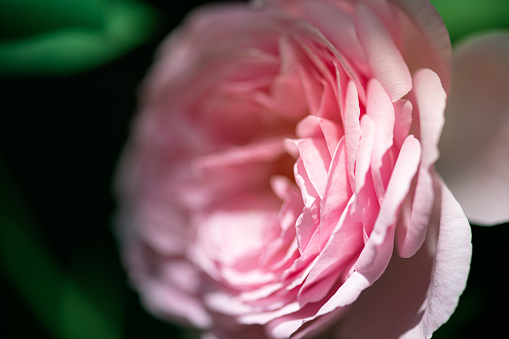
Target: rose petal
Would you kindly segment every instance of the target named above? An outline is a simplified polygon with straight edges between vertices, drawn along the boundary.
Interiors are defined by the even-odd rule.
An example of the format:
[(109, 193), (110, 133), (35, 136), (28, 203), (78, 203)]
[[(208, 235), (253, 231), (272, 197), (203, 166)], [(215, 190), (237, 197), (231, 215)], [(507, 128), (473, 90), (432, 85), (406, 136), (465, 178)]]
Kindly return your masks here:
[(131, 279), (136, 288), (145, 292), (141, 295), (144, 306), (152, 312), (162, 317), (167, 317), (184, 321), (200, 327), (207, 327), (212, 324), (212, 320), (199, 299), (195, 295), (200, 286), (201, 278), (200, 274), (193, 265), (184, 260), (175, 259), (170, 262), (166, 261), (167, 257), (160, 256), (151, 250), (133, 234), (123, 234), (124, 240), (123, 247), (124, 261), (131, 269)]
[[(325, 245), (311, 266), (313, 266), (308, 276), (299, 293), (299, 301), (306, 302), (316, 302), (323, 298), (328, 292), (337, 279), (338, 273), (344, 272), (347, 264), (360, 252), (362, 243), (362, 235), (360, 225), (351, 220), (349, 210), (345, 209), (332, 232)], [(325, 279), (326, 276), (335, 271), (334, 279), (322, 284), (318, 290), (314, 285), (320, 283), (320, 279)]]
[[(439, 228), (437, 228), (438, 220), (431, 226), (433, 231), (438, 232), (438, 239), (432, 235), (428, 239), (427, 246), (423, 246), (414, 256), (408, 259), (400, 258), (395, 254), (383, 276), (371, 287), (362, 294), (342, 320), (334, 338), (347, 338), (354, 339), (379, 338), (382, 332), (386, 338), (403, 338), (412, 339), (429, 338), (438, 327), (447, 321), (457, 305), (459, 297), (465, 287), (468, 274), (471, 255), (471, 236), (470, 227), (461, 207), (444, 184), (440, 182), (441, 200)], [(369, 326), (365, 326), (366, 319), (370, 319)], [(386, 311), (390, 306), (390, 312)]]
[(414, 76), (414, 88), (412, 93), (414, 101), (414, 108), (418, 110), (419, 123), (419, 131), (422, 148), (422, 158), (416, 184), (415, 193), (413, 199), (410, 220), (406, 228), (398, 226), (397, 243), (399, 254), (403, 257), (410, 257), (419, 249), (425, 239), (434, 198), (433, 183), (433, 165), (438, 158), (438, 143), (444, 120), (443, 114), (445, 107), (446, 95), (439, 78), (434, 72), (428, 69), (423, 69), (416, 72)]
[(262, 92), (258, 92), (255, 98), (271, 112), (274, 114), (280, 114), (289, 118), (303, 118), (307, 113), (306, 101), (304, 93), (303, 85), (300, 77), (299, 68), (310, 68), (309, 63), (296, 43), (291, 40), (288, 36), (283, 35), (279, 40), (279, 54), (281, 61), (279, 75), (274, 78), (271, 87), (269, 95)]
[(196, 51), (202, 49), (209, 50), (211, 44), (216, 44), (220, 37), (227, 32), (234, 31), (234, 27), (238, 27), (238, 23), (246, 20), (252, 16), (250, 9), (240, 4), (235, 5), (234, 4), (203, 7), (193, 12), (187, 18), (184, 24), (185, 29), (174, 32), (159, 48), (157, 62), (150, 72), (143, 88), (143, 95), (148, 98), (153, 97), (157, 95), (167, 88), (168, 83), (173, 82), (179, 83), (181, 79), (187, 75), (196, 59), (202, 56)]
[(334, 122), (327, 119), (312, 115), (308, 115), (307, 117), (303, 119), (297, 124), (296, 129), (296, 135), (300, 138), (311, 138), (315, 137), (324, 138), (326, 142), (331, 157), (333, 156), (338, 143), (344, 132), (343, 131), (338, 124)]
[[(426, 298), (426, 294), (430, 281), (433, 259), (427, 252), (424, 246), (417, 254), (408, 259), (402, 259), (394, 253), (390, 263), (383, 275), (375, 284), (364, 291), (342, 319), (333, 338), (364, 339), (397, 338), (411, 327), (422, 315), (420, 308)], [(369, 325), (366, 327), (366, 319), (369, 319)]]
[(382, 22), (365, 6), (359, 4), (356, 19), (356, 27), (358, 36), (367, 56), (373, 74), (380, 82), (389, 95), (392, 101), (396, 101), (409, 92), (412, 87), (412, 79), (407, 66), (395, 44), (389, 32)]
[(320, 227), (321, 247), (322, 247), (329, 237), (334, 227), (341, 216), (352, 194), (348, 180), (346, 167), (345, 144), (345, 138), (342, 138), (339, 143), (334, 154), (329, 171), (328, 180), (326, 187), (326, 193), (324, 198), (321, 203)]
[(429, 338), (435, 330), (448, 320), (458, 304), (459, 297), (465, 288), (470, 266), (472, 252), (471, 239), (471, 230), (467, 219), (460, 205), (444, 183), (440, 181), (441, 199), (441, 210), (440, 223), (436, 248), (435, 266), (433, 272), (424, 313), (420, 322), (412, 331), (407, 333), (404, 337), (409, 339), (418, 336)]
[(229, 166), (242, 165), (247, 163), (269, 161), (273, 161), (279, 157), (284, 153), (284, 143), (282, 139), (269, 139), (240, 147), (234, 147), (225, 151), (216, 153), (196, 158), (194, 165), (196, 170), (201, 172)]
[(409, 136), (405, 141), (397, 160), (390, 180), (387, 188), (386, 195), (380, 206), (380, 211), (378, 215), (372, 232), (354, 268), (356, 270), (365, 276), (372, 282), (379, 278), (389, 261), (393, 242), (391, 235), (394, 229), (400, 209), (402, 203), (408, 193), (419, 164), (421, 149), (419, 142), (413, 136)]
[(394, 108), (390, 99), (380, 84), (375, 78), (368, 82), (367, 91), (368, 97), (367, 102), (366, 113), (373, 121), (375, 125), (375, 133), (373, 147), (373, 152), (371, 156), (371, 172), (375, 190), (379, 201), (383, 200), (388, 181), (390, 177), (394, 161), (390, 156), (389, 150), (393, 144), (393, 134), (395, 119), (395, 115)]
[(379, 210), (379, 204), (373, 184), (372, 176), (370, 174), (370, 161), (372, 154), (375, 132), (375, 122), (366, 114), (361, 117), (361, 129), (362, 135), (357, 152), (357, 158), (355, 164), (355, 197), (352, 214), (352, 220), (362, 222), (366, 241), (371, 232)]
[(440, 145), (441, 157), (437, 166), (445, 181), (461, 204), (470, 220), (476, 224), (487, 225), (509, 221), (509, 37), (508, 32), (475, 37), (466, 41), (455, 50), (453, 68), (454, 75), (452, 88), (446, 111), (446, 124)]
[(359, 98), (355, 84), (353, 82), (349, 82), (347, 86), (346, 94), (344, 115), (343, 119), (345, 127), (345, 143), (347, 159), (347, 164), (348, 176), (352, 190), (355, 188), (355, 163), (360, 140), (362, 133), (359, 119), (360, 115)]
[(413, 107), (410, 101), (402, 99), (395, 103), (394, 104), (395, 115), (394, 136), (394, 144), (397, 148), (399, 150), (410, 130), (412, 123), (412, 117)]
[(428, 0), (390, 0), (401, 8), (406, 15), (401, 17), (401, 23), (403, 27), (399, 29), (406, 35), (405, 42), (405, 60), (412, 73), (416, 70), (422, 68), (429, 68), (439, 75), (445, 89), (448, 91), (451, 79), (451, 45), (448, 32), (439, 14)]
[(310, 2), (303, 5), (304, 8), (303, 13), (310, 22), (324, 34), (342, 55), (346, 55), (356, 68), (362, 71), (365, 76), (370, 76), (371, 74), (364, 51), (361, 46), (355, 32), (355, 26), (353, 18), (351, 14), (334, 4), (330, 4), (317, 2)]
[(289, 140), (296, 145), (299, 151), (301, 159), (310, 182), (313, 186), (320, 198), (323, 199), (325, 192), (327, 181), (327, 174), (331, 160), (331, 156), (329, 152), (325, 140), (318, 138), (303, 138), (299, 139)]

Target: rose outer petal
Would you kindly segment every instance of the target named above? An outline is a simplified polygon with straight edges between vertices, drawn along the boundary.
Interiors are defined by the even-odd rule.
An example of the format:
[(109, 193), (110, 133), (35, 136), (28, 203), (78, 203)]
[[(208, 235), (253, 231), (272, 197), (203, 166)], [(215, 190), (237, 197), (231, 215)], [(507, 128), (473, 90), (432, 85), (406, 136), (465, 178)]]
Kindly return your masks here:
[[(380, 338), (380, 333), (383, 333), (383, 338), (394, 338), (417, 339), (429, 338), (436, 329), (446, 322), (455, 309), (459, 298), (466, 284), (471, 256), (471, 233), (469, 223), (460, 206), (443, 182), (438, 181), (441, 202), (439, 220), (434, 219), (430, 226), (430, 233), (426, 243), (413, 257), (406, 259), (399, 258), (395, 252), (386, 271), (376, 283), (362, 294), (342, 320), (333, 338), (350, 339), (361, 339)], [(365, 326), (368, 318), (370, 326)]]
[(474, 224), (489, 225), (509, 221), (509, 43), (509, 32), (474, 37), (462, 43), (455, 51), (453, 58), (453, 83), (446, 111), (446, 123), (440, 145), (441, 156), (437, 166), (445, 181), (461, 204), (467, 216)]
[(437, 73), (442, 82), (444, 89), (448, 92), (451, 81), (451, 45), (448, 32), (439, 14), (428, 0), (392, 0), (390, 1), (399, 6), (408, 17), (401, 16), (402, 23), (403, 28), (401, 29), (405, 35), (405, 59), (412, 74), (416, 69), (428, 68)]

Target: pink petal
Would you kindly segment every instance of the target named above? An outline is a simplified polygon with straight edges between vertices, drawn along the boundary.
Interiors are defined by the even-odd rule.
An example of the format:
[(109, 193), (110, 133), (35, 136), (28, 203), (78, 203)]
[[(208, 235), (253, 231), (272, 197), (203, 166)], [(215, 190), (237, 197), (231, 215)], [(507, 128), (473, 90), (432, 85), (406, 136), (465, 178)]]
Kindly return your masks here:
[(405, 139), (409, 133), (412, 123), (412, 117), (413, 107), (410, 101), (402, 99), (395, 103), (394, 104), (395, 115), (394, 136), (394, 144), (399, 151)]
[[(341, 88), (338, 88), (347, 77), (343, 75), (346, 70), (349, 77), (358, 83), (357, 76), (347, 64), (340, 54), (335, 50), (333, 45), (320, 34), (321, 33), (313, 27), (303, 25), (295, 28), (303, 31), (304, 35), (309, 35), (313, 37), (318, 46), (309, 46), (306, 39), (302, 37), (294, 37), (300, 43), (310, 62), (303, 67), (299, 68), (305, 95), (309, 106), (309, 114), (318, 116), (335, 121), (338, 121), (340, 104)], [(334, 65), (335, 72), (331, 72), (329, 68), (331, 64)], [(317, 48), (322, 45), (325, 49)], [(333, 55), (324, 51), (329, 50)]]
[(366, 216), (366, 207), (372, 194), (371, 193), (372, 189), (371, 185), (370, 176), (367, 175), (370, 167), (370, 161), (373, 147), (373, 143), (375, 131), (374, 121), (367, 115), (363, 115), (362, 117), (360, 126), (362, 134), (357, 151), (355, 165), (354, 191), (356, 199), (354, 203), (353, 213), (354, 213), (353, 219), (356, 221), (364, 221)]
[(144, 204), (140, 203), (138, 213), (133, 215), (127, 214), (132, 211), (126, 212), (124, 224), (128, 226), (128, 223), (135, 223), (138, 237), (152, 247), (152, 249), (163, 255), (181, 255), (185, 252), (186, 248), (189, 244), (188, 240), (190, 233), (184, 220), (182, 213), (174, 208), (168, 208), (168, 206), (163, 206), (159, 203), (148, 200)]
[(330, 166), (325, 195), (321, 203), (320, 228), (321, 235), (320, 233), (322, 247), (325, 242), (329, 237), (334, 227), (340, 218), (352, 194), (347, 177), (345, 149), (345, 138), (342, 138), (336, 149)]
[(292, 313), (288, 313), (270, 322), (267, 328), (272, 338), (288, 338), (305, 324), (312, 320), (316, 320), (320, 321), (319, 317), (330, 314), (332, 312), (338, 312), (340, 313), (344, 311), (344, 307), (349, 305), (354, 302), (362, 290), (369, 286), (369, 282), (361, 274), (354, 272), (345, 283), (340, 286), (336, 292), (330, 291), (325, 299), (325, 304), (317, 303), (312, 303), (300, 308)]
[[(426, 244), (411, 258), (403, 259), (394, 254), (387, 269), (379, 280), (362, 294), (340, 323), (334, 338), (362, 339), (393, 338), (420, 339), (429, 338), (438, 327), (447, 321), (457, 305), (459, 297), (465, 287), (468, 274), (471, 255), (471, 236), (469, 224), (459, 205), (445, 185), (440, 183), (442, 195), (440, 221), (430, 225), (430, 236)], [(364, 325), (369, 318), (369, 326)]]
[(304, 9), (303, 12), (307, 19), (324, 34), (327, 39), (331, 42), (342, 55), (346, 55), (353, 64), (367, 77), (371, 75), (365, 54), (360, 44), (356, 34), (354, 21), (352, 15), (338, 6), (331, 4), (316, 2), (308, 2), (303, 5)]
[(401, 31), (406, 35), (404, 45), (406, 46), (405, 51), (405, 60), (412, 73), (416, 70), (422, 68), (429, 68), (439, 75), (445, 89), (449, 89), (451, 78), (451, 45), (448, 32), (440, 16), (428, 0), (390, 0), (403, 10), (406, 16), (402, 18), (402, 26)]
[(393, 166), (393, 159), (391, 159), (389, 151), (393, 144), (393, 134), (395, 119), (395, 115), (394, 108), (390, 99), (379, 82), (375, 79), (371, 79), (368, 83), (367, 90), (367, 102), (366, 113), (372, 119), (375, 124), (375, 132), (373, 148), (373, 152), (371, 158), (371, 172), (374, 185), (375, 191), (379, 200), (383, 200), (388, 181), (391, 174), (391, 170)]
[(422, 144), (422, 162), (427, 166), (431, 166), (439, 158), (438, 143), (444, 122), (444, 115), (446, 95), (440, 79), (435, 72), (428, 69), (422, 69), (415, 73), (413, 79), (413, 93), (415, 96), (415, 108), (419, 111), (420, 140)]
[(299, 68), (305, 67), (306, 68), (310, 67), (309, 62), (303, 54), (298, 45), (287, 36), (284, 35), (279, 38), (279, 56), (281, 60), (279, 74), (274, 78), (268, 95), (262, 92), (258, 92), (257, 98), (268, 110), (274, 114), (280, 114), (290, 119), (301, 118), (307, 114), (307, 104), (299, 70)]
[(347, 86), (345, 103), (344, 118), (343, 118), (345, 129), (345, 142), (347, 161), (348, 178), (352, 189), (354, 189), (355, 177), (355, 173), (354, 171), (358, 148), (362, 133), (359, 119), (360, 115), (359, 98), (355, 84), (353, 82), (349, 82)]
[(331, 160), (331, 156), (329, 152), (325, 141), (321, 138), (303, 138), (301, 139), (291, 140), (297, 147), (299, 151), (301, 159), (310, 182), (311, 183), (321, 199), (324, 197), (327, 181), (327, 174)]
[(470, 262), (472, 253), (470, 225), (460, 205), (444, 183), (440, 181), (441, 197), (441, 212), (436, 249), (435, 264), (426, 304), (424, 314), (419, 324), (410, 332), (406, 334), (405, 338), (425, 337), (429, 338), (435, 330), (447, 321), (457, 306), (459, 298), (465, 287), (470, 267)]
[(304, 165), (302, 159), (298, 158), (294, 166), (294, 171), (295, 181), (301, 192), (303, 202), (305, 207), (311, 207), (319, 197), (309, 178)]
[(182, 29), (165, 40), (157, 52), (159, 56), (165, 56), (157, 58), (157, 63), (150, 72), (143, 89), (143, 95), (147, 97), (152, 97), (159, 94), (167, 89), (167, 85), (173, 82), (177, 83), (188, 74), (193, 65), (201, 55), (198, 51), (210, 50), (210, 45), (221, 41), (217, 38), (223, 36), (226, 32), (230, 33), (239, 23), (248, 20), (252, 17), (251, 11), (245, 6), (239, 4), (235, 5), (230, 4), (226, 5), (203, 7), (192, 12), (192, 14), (186, 18)]
[(439, 155), (438, 148), (438, 143), (444, 120), (443, 114), (445, 107), (446, 96), (444, 90), (438, 77), (434, 72), (428, 69), (423, 69), (416, 72), (414, 76), (414, 88), (412, 93), (414, 97), (414, 109), (418, 110), (419, 122), (419, 131), (422, 148), (422, 157), (414, 194), (410, 219), (407, 227), (398, 227), (397, 239), (397, 243), (399, 254), (403, 257), (410, 257), (419, 249), (425, 239), (427, 227), (431, 213), (432, 205), (434, 199), (433, 176), (433, 166)]
[[(339, 316), (347, 310), (349, 305), (356, 301), (360, 293), (370, 285), (370, 282), (361, 274), (357, 272), (353, 272), (346, 282), (340, 286), (338, 290), (334, 293), (329, 295), (325, 304), (316, 303), (307, 305), (295, 313), (286, 315), (269, 323), (267, 328), (272, 338), (294, 338), (302, 338), (301, 334), (305, 334), (308, 328), (303, 326), (311, 321), (321, 323), (331, 321), (330, 317), (334, 318)], [(314, 330), (315, 326), (311, 322), (309, 330)]]
[(140, 292), (143, 304), (149, 310), (158, 316), (187, 322), (202, 328), (209, 327), (212, 323), (212, 319), (202, 304), (198, 297), (201, 286), (202, 277), (193, 264), (186, 260), (175, 259), (171, 261), (166, 261), (167, 257), (162, 256), (152, 251), (133, 233), (124, 233), (123, 253), (123, 261), (130, 271), (130, 277), (133, 283)]
[(418, 321), (420, 308), (426, 298), (426, 293), (430, 283), (433, 259), (427, 252), (425, 246), (417, 254), (408, 259), (402, 259), (394, 253), (390, 263), (383, 275), (375, 284), (364, 291), (341, 320), (334, 338), (341, 339), (364, 339), (397, 338), (403, 333), (407, 331)]
[(382, 22), (365, 6), (359, 4), (356, 19), (356, 27), (358, 36), (367, 56), (374, 77), (379, 80), (382, 85), (389, 95), (392, 101), (396, 101), (409, 92), (412, 87), (412, 79), (410, 73), (400, 52), (397, 48), (389, 32)]
[(469, 219), (474, 223), (484, 225), (502, 223), (509, 220), (509, 50), (509, 33), (501, 33), (472, 38), (460, 45), (454, 54), (453, 65), (453, 84), (446, 111), (446, 123), (440, 146), (441, 157), (437, 166), (444, 179), (462, 206)]
[(319, 216), (319, 206), (316, 204), (319, 202), (315, 201), (312, 205), (308, 207), (304, 207), (303, 211), (295, 223), (296, 236), (300, 253), (303, 254), (307, 249), (310, 242), (313, 237), (316, 238), (312, 244), (316, 251), (318, 251), (319, 242), (316, 235), (314, 235), (317, 231), (320, 223)]
[[(321, 32), (311, 25), (298, 25), (293, 28), (300, 31), (308, 38), (312, 39), (317, 46), (322, 48), (308, 48), (307, 52), (309, 58), (316, 68), (319, 75), (322, 79), (323, 88), (319, 111), (311, 110), (310, 114), (316, 115), (336, 121), (339, 112), (337, 111), (338, 107), (342, 105), (340, 98), (344, 97), (346, 88), (347, 80), (349, 79), (354, 82), (359, 92), (359, 96), (363, 99), (365, 98), (363, 80), (354, 68), (350, 65), (349, 61), (344, 59), (334, 46)], [(301, 44), (306, 47), (306, 40), (301, 39)], [(335, 72), (331, 72), (330, 65), (333, 65)]]
[(385, 1), (353, 1), (356, 2), (361, 2), (373, 12), (377, 16), (387, 29), (390, 33), (393, 40), (396, 46), (401, 50), (401, 39), (402, 33), (400, 25), (400, 21), (398, 15), (397, 7), (389, 1), (383, 0)]
[(195, 326), (204, 328), (210, 326), (212, 323), (210, 316), (204, 309), (202, 303), (197, 298), (188, 295), (171, 286), (166, 283), (154, 280), (144, 282), (137, 287), (142, 293), (142, 301), (145, 307), (153, 313), (163, 318), (176, 318), (175, 314), (187, 320)]
[[(343, 273), (347, 264), (359, 253), (363, 245), (361, 229), (359, 224), (352, 221), (350, 217), (349, 209), (345, 209), (335, 227), (324, 247), (314, 262), (308, 276), (299, 293), (299, 301), (305, 303), (319, 301), (327, 294), (332, 286), (337, 280), (339, 275)], [(317, 291), (315, 284), (320, 284), (324, 282)], [(325, 279), (330, 274), (332, 279)]]
[(393, 242), (391, 235), (394, 230), (401, 206), (408, 193), (419, 164), (420, 156), (420, 144), (413, 136), (409, 136), (404, 143), (395, 165), (384, 199), (381, 204), (379, 214), (377, 218), (372, 232), (354, 268), (356, 270), (373, 282), (382, 274), (389, 260)]
[(320, 119), (320, 127), (322, 131), (331, 156), (332, 158), (340, 140), (344, 134), (343, 130), (337, 125), (339, 124), (334, 123), (329, 120), (325, 119)]
[(331, 158), (333, 155), (340, 138), (343, 136), (343, 131), (338, 124), (330, 120), (316, 116), (312, 115), (308, 115), (297, 124), (296, 129), (296, 133), (299, 138), (308, 138), (313, 137), (324, 138), (326, 142)]
[(284, 153), (284, 141), (281, 139), (269, 139), (263, 141), (254, 143), (240, 147), (234, 147), (222, 152), (219, 152), (197, 158), (194, 164), (195, 170), (201, 171), (205, 171), (239, 165), (252, 162), (256, 162), (273, 161), (279, 157)]

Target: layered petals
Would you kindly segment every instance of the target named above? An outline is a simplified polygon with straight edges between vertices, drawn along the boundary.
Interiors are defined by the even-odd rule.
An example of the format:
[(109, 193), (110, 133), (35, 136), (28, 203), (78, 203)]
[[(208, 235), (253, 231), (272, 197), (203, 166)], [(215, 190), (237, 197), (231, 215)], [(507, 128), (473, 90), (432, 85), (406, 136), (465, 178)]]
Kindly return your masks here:
[[(428, 236), (425, 243), (412, 258), (401, 258), (395, 253), (382, 277), (371, 287), (362, 294), (340, 323), (335, 337), (348, 339), (391, 338), (423, 339), (431, 337), (432, 333), (449, 318), (457, 305), (459, 297), (465, 287), (470, 266), (471, 250), (471, 237), (470, 226), (459, 204), (440, 179), (436, 179), (437, 189), (440, 199), (434, 207), (440, 217), (430, 220)], [(365, 326), (366, 319), (370, 319), (369, 326)]]

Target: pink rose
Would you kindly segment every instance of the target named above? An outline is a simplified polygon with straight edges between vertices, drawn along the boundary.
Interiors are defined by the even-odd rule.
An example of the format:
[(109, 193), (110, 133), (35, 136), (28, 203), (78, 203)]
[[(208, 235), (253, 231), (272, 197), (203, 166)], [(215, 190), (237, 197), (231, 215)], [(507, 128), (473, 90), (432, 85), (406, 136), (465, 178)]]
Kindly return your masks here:
[(250, 4), (210, 6), (196, 10), (164, 44), (143, 89), (142, 103), (118, 175), (119, 216), (125, 265), (148, 310), (163, 318), (186, 322), (204, 330), (204, 338), (306, 338), (319, 335), (335, 338), (427, 338), (452, 315), (467, 280), (471, 253), (470, 226), (460, 206), (434, 169), (450, 81), (450, 40), (441, 19), (428, 1), (268, 0)]

